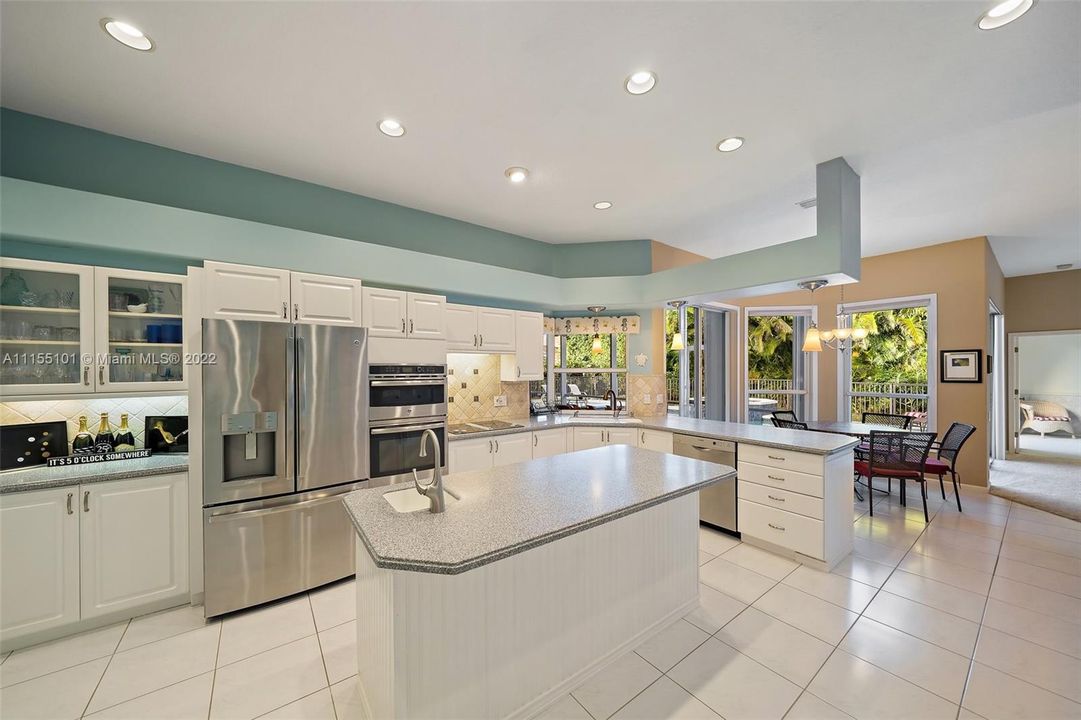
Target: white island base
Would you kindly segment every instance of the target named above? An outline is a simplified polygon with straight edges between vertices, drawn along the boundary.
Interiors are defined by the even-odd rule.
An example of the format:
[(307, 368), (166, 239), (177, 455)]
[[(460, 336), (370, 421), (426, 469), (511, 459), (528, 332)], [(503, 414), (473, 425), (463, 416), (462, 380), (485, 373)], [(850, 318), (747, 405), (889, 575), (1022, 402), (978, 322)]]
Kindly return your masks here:
[(694, 608), (698, 598), (698, 493), (691, 493), (456, 575), (377, 568), (363, 543), (357, 540), (358, 683), (369, 718), (496, 718), (533, 716), (610, 662)]

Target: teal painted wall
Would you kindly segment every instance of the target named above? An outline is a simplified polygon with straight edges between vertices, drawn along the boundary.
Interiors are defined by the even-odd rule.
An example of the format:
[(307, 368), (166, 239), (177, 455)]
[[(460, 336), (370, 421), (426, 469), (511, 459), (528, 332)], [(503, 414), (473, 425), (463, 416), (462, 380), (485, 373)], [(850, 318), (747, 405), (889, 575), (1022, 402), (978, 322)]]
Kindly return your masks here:
[(362, 196), (3, 108), (0, 112), (0, 175), (19, 179), (250, 221), (556, 277), (630, 276), (650, 273), (651, 253), (649, 240), (555, 245)]

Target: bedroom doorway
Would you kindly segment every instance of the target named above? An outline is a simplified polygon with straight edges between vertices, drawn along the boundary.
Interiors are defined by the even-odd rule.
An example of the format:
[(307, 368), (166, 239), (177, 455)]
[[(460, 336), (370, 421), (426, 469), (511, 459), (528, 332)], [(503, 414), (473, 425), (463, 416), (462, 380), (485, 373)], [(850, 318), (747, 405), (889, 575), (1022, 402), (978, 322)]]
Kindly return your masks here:
[(1081, 330), (1030, 333), (1011, 333), (1009, 337), (1010, 351), (1010, 451), (1025, 455), (1081, 459)]

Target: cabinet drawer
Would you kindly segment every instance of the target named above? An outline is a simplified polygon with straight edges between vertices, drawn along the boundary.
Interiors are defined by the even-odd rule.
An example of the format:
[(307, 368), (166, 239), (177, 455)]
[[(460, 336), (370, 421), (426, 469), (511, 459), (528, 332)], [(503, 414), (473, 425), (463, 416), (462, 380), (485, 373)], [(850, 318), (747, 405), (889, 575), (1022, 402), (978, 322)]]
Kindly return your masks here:
[(738, 497), (750, 501), (774, 508), (822, 520), (823, 516), (823, 501), (819, 498), (748, 482), (741, 479), (738, 483)]
[(741, 480), (822, 498), (823, 497), (824, 481), (820, 475), (812, 475), (795, 471), (760, 465), (744, 461), (742, 452), (738, 464), (738, 476)]
[(743, 534), (752, 536), (818, 559), (824, 558), (823, 521), (776, 509), (742, 499), (738, 502), (739, 531)]
[(739, 445), (739, 458), (755, 464), (791, 470), (799, 472), (819, 475), (823, 475), (823, 456), (787, 450), (744, 444)]

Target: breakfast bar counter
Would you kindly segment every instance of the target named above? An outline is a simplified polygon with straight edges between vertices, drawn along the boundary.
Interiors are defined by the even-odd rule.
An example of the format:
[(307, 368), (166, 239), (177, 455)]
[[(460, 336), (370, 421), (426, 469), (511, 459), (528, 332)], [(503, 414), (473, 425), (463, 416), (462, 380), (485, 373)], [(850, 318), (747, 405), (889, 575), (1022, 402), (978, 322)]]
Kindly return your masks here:
[(402, 513), (389, 502), (417, 494), (411, 484), (367, 489), (349, 494), (343, 502), (357, 530), (358, 681), (369, 718), (529, 717), (562, 695), (594, 671), (695, 607), (698, 596), (698, 490), (734, 475), (735, 468), (627, 446), (610, 446), (479, 471), (446, 475), (447, 511), (435, 514), (423, 509)]

